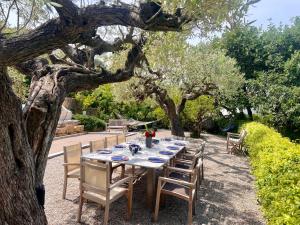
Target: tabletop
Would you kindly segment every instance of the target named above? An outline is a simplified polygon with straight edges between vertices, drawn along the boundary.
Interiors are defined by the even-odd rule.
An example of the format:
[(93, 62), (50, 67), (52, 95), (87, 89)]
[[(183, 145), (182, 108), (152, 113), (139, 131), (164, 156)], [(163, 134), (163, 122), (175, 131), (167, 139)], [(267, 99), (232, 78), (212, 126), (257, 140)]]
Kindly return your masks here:
[[(117, 148), (118, 145), (108, 149), (100, 149), (97, 151), (90, 153), (85, 154), (81, 157), (83, 158), (97, 160), (109, 162), (116, 162), (111, 158), (114, 156), (124, 156), (129, 158), (125, 161), (117, 161), (117, 162), (129, 165), (140, 166), (148, 168), (159, 168), (166, 164), (169, 160), (175, 156), (181, 151), (182, 151), (187, 143), (186, 141), (178, 140), (174, 140), (172, 139), (168, 140), (160, 139), (158, 144), (153, 144), (152, 148), (145, 148), (145, 140), (141, 140), (135, 139), (137, 140), (131, 140), (125, 143), (120, 144), (124, 148)], [(137, 144), (142, 148), (139, 152), (133, 155), (132, 154), (129, 149), (129, 144)], [(163, 159), (164, 162), (153, 162), (148, 159), (152, 157)], [(103, 154), (102, 150), (109, 150), (112, 152), (107, 154)], [(166, 152), (171, 155), (165, 155)]]

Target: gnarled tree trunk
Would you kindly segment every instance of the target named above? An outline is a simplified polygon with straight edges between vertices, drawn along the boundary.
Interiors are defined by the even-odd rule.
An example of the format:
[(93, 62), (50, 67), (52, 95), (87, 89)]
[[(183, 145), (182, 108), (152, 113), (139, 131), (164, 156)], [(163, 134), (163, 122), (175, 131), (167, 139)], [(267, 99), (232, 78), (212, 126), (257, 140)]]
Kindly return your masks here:
[(27, 131), (24, 120), (20, 101), (11, 89), (11, 82), (7, 74), (7, 67), (0, 67), (0, 137), (0, 200), (1, 204), (0, 217), (1, 224), (26, 224), (47, 224), (47, 222), (43, 208), (38, 202), (36, 195), (35, 182), (36, 182), (35, 165), (33, 158), (33, 152), (28, 140)]

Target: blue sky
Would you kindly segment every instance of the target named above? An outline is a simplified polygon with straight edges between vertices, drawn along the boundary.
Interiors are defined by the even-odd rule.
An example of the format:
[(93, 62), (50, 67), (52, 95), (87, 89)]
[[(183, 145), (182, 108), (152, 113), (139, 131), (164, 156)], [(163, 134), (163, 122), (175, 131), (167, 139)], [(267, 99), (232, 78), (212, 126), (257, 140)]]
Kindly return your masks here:
[(254, 25), (259, 26), (263, 26), (264, 29), (269, 23), (268, 19), (272, 18), (272, 23), (279, 25), (281, 21), (283, 25), (291, 23), (290, 19), (296, 16), (300, 16), (300, 0), (261, 0), (260, 2), (255, 5), (255, 6), (250, 8), (248, 15), (248, 20), (257, 20), (254, 24)]

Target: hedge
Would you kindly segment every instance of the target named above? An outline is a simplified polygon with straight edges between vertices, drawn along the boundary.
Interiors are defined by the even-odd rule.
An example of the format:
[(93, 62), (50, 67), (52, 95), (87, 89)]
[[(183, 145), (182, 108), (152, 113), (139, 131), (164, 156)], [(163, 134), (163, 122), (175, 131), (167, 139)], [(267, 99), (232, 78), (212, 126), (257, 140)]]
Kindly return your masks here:
[(293, 143), (287, 138), (282, 137), (280, 134), (273, 129), (259, 123), (252, 122), (246, 124), (243, 126), (248, 132), (245, 142), (246, 147), (249, 153), (253, 173), (256, 178), (256, 183), (258, 191), (258, 197), (262, 206), (264, 215), (269, 225), (296, 225), (300, 224), (300, 145)]
[(74, 116), (73, 114), (73, 118), (80, 121), (81, 124), (84, 125), (84, 129), (87, 131), (94, 131), (106, 129), (105, 128), (106, 125), (104, 121), (94, 116), (91, 116), (79, 114), (75, 114)]

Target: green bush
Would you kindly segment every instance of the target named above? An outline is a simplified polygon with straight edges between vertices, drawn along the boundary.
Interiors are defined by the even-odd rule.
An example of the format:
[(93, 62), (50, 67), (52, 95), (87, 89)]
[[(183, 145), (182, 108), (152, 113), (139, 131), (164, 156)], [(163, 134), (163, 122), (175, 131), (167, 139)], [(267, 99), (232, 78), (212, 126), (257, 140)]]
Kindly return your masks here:
[(280, 134), (273, 129), (256, 122), (252, 122), (244, 125), (244, 127), (248, 133), (245, 143), (250, 155), (253, 172), (256, 178), (256, 182), (258, 190), (258, 194), (264, 213), (269, 225), (293, 225), (300, 224), (300, 145), (293, 143), (287, 138), (282, 137)]
[(93, 131), (104, 130), (106, 125), (104, 121), (94, 116), (91, 116), (79, 114), (75, 114), (73, 117), (74, 119), (79, 120), (82, 125), (84, 125), (84, 129), (87, 131)]

